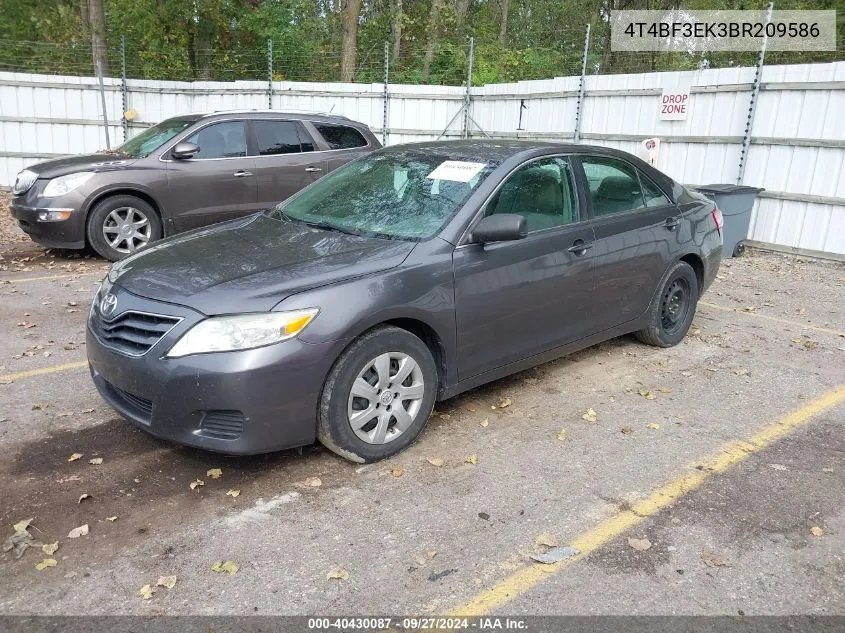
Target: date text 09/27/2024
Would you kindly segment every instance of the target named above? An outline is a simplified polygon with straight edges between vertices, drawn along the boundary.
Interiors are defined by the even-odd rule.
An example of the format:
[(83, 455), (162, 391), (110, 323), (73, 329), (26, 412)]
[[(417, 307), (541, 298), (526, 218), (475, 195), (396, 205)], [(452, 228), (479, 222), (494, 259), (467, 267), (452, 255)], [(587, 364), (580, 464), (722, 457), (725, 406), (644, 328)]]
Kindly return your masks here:
[(527, 630), (527, 624), (524, 619), (504, 617), (490, 617), (466, 618), (444, 617), (410, 617), (400, 618), (374, 617), (368, 618), (354, 617), (346, 618), (308, 618), (308, 630), (385, 630), (394, 629), (410, 631), (471, 629), (486, 630)]

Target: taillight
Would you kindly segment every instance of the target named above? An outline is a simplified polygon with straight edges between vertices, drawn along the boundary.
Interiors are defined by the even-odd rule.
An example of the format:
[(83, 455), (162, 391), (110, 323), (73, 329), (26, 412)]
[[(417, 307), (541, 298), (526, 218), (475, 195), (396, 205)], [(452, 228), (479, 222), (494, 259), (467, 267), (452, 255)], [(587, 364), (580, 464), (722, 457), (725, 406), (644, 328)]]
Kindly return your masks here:
[(711, 213), (716, 228), (721, 236), (721, 232), (723, 225), (723, 216), (721, 211), (716, 207)]

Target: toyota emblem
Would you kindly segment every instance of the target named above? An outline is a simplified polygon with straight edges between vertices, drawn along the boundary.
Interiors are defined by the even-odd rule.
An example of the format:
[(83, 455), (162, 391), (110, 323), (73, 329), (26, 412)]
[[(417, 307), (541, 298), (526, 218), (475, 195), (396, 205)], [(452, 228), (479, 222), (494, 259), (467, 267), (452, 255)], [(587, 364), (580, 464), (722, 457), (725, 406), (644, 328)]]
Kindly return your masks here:
[(100, 305), (100, 311), (103, 316), (108, 316), (112, 314), (115, 310), (117, 305), (117, 297), (113, 294), (109, 293), (101, 300)]

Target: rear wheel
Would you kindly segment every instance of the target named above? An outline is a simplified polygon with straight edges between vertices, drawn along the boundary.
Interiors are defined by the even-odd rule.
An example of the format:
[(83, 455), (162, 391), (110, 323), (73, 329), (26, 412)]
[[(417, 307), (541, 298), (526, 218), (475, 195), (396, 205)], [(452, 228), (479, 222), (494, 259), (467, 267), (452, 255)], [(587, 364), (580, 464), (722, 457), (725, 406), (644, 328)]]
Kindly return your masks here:
[(341, 355), (326, 380), (318, 414), (318, 439), (330, 450), (354, 462), (373, 462), (395, 455), (411, 444), (422, 430), (433, 408), (437, 387), (437, 371), (431, 352), (419, 338), (404, 330), (394, 327), (380, 327), (361, 336)]
[(739, 241), (735, 246), (732, 254), (734, 258), (740, 257), (744, 254), (746, 247), (744, 241)]
[(129, 195), (119, 195), (107, 198), (97, 204), (89, 214), (87, 229), (88, 242), (97, 253), (108, 260), (116, 261), (129, 255), (162, 237), (162, 227), (158, 215), (151, 205), (137, 197)]
[(666, 274), (660, 293), (650, 308), (650, 320), (648, 326), (636, 333), (637, 338), (645, 343), (660, 347), (671, 347), (680, 342), (685, 336), (693, 320), (699, 294), (699, 286), (697, 276), (691, 266), (682, 261), (675, 264)]

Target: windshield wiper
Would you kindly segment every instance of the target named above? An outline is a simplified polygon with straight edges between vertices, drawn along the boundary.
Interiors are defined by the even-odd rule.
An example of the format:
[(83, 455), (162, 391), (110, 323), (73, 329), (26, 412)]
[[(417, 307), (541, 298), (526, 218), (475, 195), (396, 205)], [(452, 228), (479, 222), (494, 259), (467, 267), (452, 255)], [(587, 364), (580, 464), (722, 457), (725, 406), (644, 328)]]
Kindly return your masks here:
[(325, 230), (330, 230), (357, 236), (362, 236), (359, 232), (330, 223), (324, 220), (316, 221), (300, 220), (309, 226)]

